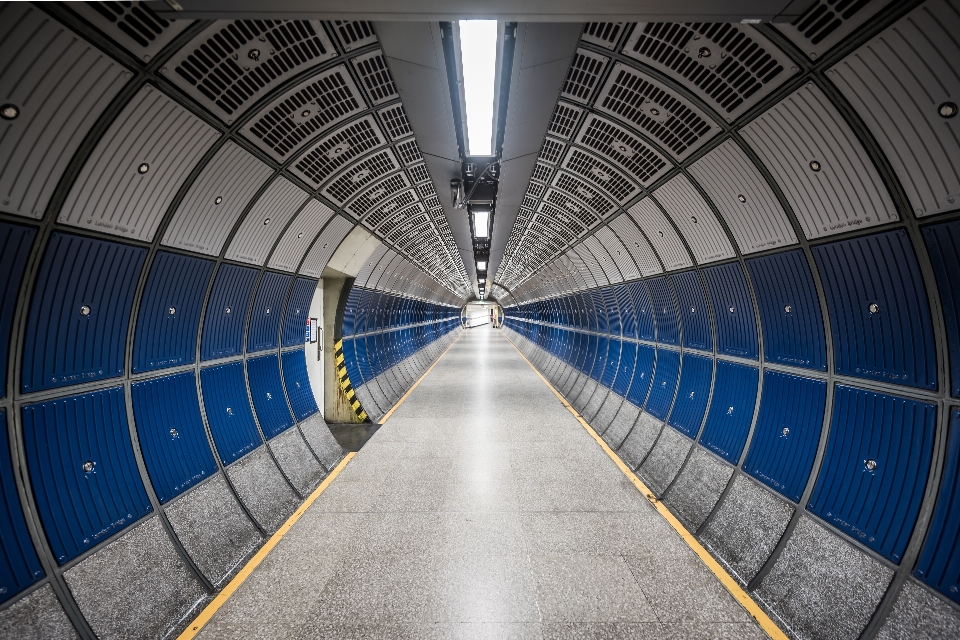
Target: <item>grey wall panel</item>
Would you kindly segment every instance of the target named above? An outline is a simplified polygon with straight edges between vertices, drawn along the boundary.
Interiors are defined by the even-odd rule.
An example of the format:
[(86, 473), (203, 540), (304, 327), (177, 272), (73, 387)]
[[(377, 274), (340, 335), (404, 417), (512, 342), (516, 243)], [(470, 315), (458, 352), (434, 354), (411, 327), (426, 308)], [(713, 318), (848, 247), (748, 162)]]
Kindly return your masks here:
[(670, 216), (686, 240), (698, 263), (702, 264), (733, 257), (735, 253), (722, 227), (713, 212), (686, 176), (680, 174), (654, 192), (655, 197)]
[(210, 255), (219, 255), (224, 242), (252, 198), (273, 172), (268, 166), (245, 151), (233, 142), (228, 140), (207, 164), (185, 195), (165, 232), (162, 244)]
[(334, 214), (330, 208), (316, 200), (310, 199), (284, 233), (269, 260), (268, 267), (288, 271), (295, 271), (300, 263), (301, 259), (321, 230)]
[(342, 241), (354, 227), (354, 223), (340, 216), (335, 216), (324, 229), (314, 243), (306, 257), (300, 269), (300, 274), (315, 277), (320, 277), (325, 266)]
[(707, 193), (728, 225), (742, 253), (746, 254), (798, 243), (796, 235), (776, 196), (757, 168), (733, 140), (727, 140), (690, 167), (689, 171)]
[(9, 637), (25, 640), (42, 640), (49, 638), (75, 639), (79, 637), (57, 598), (51, 586), (46, 584), (11, 605), (0, 612), (0, 626)]
[(741, 133), (770, 170), (797, 216), (807, 238), (828, 236), (855, 228), (869, 227), (897, 220), (898, 216), (890, 196), (874, 165), (854, 133), (820, 89), (808, 82), (742, 129)]
[(69, 225), (88, 228), (136, 240), (150, 241), (180, 186), (203, 155), (219, 136), (218, 132), (152, 86), (146, 84), (127, 105), (101, 139), (81, 170), (61, 210), (58, 221)]
[(784, 34), (808, 56), (812, 59), (816, 59), (855, 31), (874, 15), (891, 2), (891, 0), (871, 0), (855, 2), (839, 2), (835, 0), (816, 0), (800, 15), (788, 24), (777, 24), (776, 28)]
[(628, 281), (638, 279), (643, 275), (633, 259), (630, 250), (626, 247), (624, 243), (607, 225), (597, 230), (595, 236), (601, 245), (606, 248), (618, 268), (623, 280)]
[(168, 20), (158, 15), (144, 2), (105, 2), (74, 2), (69, 4), (69, 8), (85, 18), (127, 50), (144, 62), (148, 62), (178, 35), (194, 22), (190, 20)]
[(623, 282), (625, 278), (610, 253), (608, 249), (596, 234), (586, 238), (583, 243), (593, 254), (599, 263), (609, 283)]
[(960, 92), (960, 41), (955, 37), (960, 31), (960, 4), (943, 0), (932, 0), (926, 2), (827, 71), (827, 75), (840, 89), (857, 111), (878, 142), (904, 187), (914, 212), (919, 216), (931, 215), (960, 207), (960, 119), (941, 115), (941, 105), (953, 104), (952, 113), (956, 113)]
[(630, 208), (628, 212), (631, 218), (649, 239), (665, 270), (670, 271), (692, 266), (692, 262), (687, 251), (675, 229), (668, 221), (659, 206), (650, 198), (645, 198)]
[(630, 215), (624, 214), (614, 219), (607, 225), (620, 239), (644, 277), (661, 273), (663, 269), (655, 252)]
[(4, 3), (0, 8), (0, 89), (0, 103), (12, 105), (20, 112), (14, 120), (0, 120), (0, 201), (5, 212), (38, 219), (43, 216), (51, 195), (79, 144), (107, 106), (132, 74), (118, 63), (28, 3)]
[(258, 265), (263, 265), (274, 244), (288, 222), (309, 197), (307, 193), (282, 176), (278, 176), (259, 198), (240, 225), (225, 254), (227, 259)]

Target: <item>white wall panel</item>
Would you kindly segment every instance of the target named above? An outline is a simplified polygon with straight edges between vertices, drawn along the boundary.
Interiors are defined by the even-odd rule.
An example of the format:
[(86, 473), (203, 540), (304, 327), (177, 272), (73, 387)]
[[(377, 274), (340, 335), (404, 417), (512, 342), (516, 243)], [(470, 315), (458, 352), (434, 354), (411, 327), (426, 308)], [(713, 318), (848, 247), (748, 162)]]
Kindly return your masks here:
[(641, 272), (640, 275), (644, 277), (662, 273), (663, 268), (656, 254), (648, 241), (629, 214), (622, 214), (609, 223), (608, 228), (617, 235)]
[(271, 168), (231, 141), (227, 141), (205, 166), (184, 197), (166, 230), (162, 242), (165, 245), (215, 256), (219, 254), (230, 232), (256, 193), (273, 172)]
[(278, 176), (268, 187), (254, 205), (241, 223), (225, 254), (226, 259), (259, 265), (263, 265), (275, 243), (289, 221), (299, 210), (308, 197), (307, 193), (282, 176)]
[(732, 257), (736, 255), (721, 225), (707, 203), (685, 175), (680, 174), (655, 191), (654, 195), (680, 230), (699, 265)]
[(671, 271), (693, 266), (691, 259), (679, 236), (658, 205), (650, 198), (645, 198), (630, 208), (628, 214), (648, 238), (666, 271)]
[(640, 278), (642, 274), (633, 259), (631, 253), (626, 247), (622, 240), (606, 225), (597, 230), (595, 236), (601, 245), (605, 247), (616, 264), (623, 280), (628, 281)]
[(333, 210), (317, 200), (310, 199), (284, 233), (269, 259), (268, 267), (286, 271), (295, 271), (308, 248), (324, 226), (334, 214)]
[(320, 277), (323, 270), (342, 241), (354, 227), (354, 223), (340, 216), (335, 216), (323, 230), (311, 248), (300, 269), (300, 273), (307, 276)]
[(586, 238), (583, 243), (591, 252), (599, 264), (608, 282), (613, 283), (622, 282), (624, 278), (615, 262), (608, 251), (595, 234)]
[(690, 167), (689, 171), (710, 197), (729, 227), (742, 253), (747, 254), (797, 243), (796, 235), (787, 217), (773, 191), (754, 164), (734, 140), (727, 140)]
[(875, 167), (854, 133), (820, 89), (809, 82), (743, 128), (741, 133), (770, 170), (797, 216), (807, 238), (828, 236), (855, 228), (870, 227), (899, 219), (892, 200)]
[(58, 217), (59, 222), (143, 241), (151, 241), (163, 217), (185, 179), (220, 134), (212, 128), (151, 85), (145, 85), (131, 100), (102, 137), (79, 173)]

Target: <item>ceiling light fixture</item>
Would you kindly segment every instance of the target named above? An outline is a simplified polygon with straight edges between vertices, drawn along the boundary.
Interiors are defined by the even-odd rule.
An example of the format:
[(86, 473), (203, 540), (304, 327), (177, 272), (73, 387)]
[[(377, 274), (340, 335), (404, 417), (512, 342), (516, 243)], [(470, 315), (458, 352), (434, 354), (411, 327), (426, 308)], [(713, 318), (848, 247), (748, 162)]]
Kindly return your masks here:
[(485, 261), (478, 261), (477, 264), (477, 269), (480, 271), (485, 271), (487, 266), (487, 262)]
[(471, 213), (473, 214), (474, 228), (474, 234), (475, 238), (489, 238), (489, 220), (490, 212), (486, 210), (475, 210)]
[(494, 98), (496, 74), (497, 42), (497, 20), (459, 20), (461, 58), (464, 86), (464, 99), (466, 107), (465, 127), (467, 131), (467, 156), (493, 156), (493, 138)]

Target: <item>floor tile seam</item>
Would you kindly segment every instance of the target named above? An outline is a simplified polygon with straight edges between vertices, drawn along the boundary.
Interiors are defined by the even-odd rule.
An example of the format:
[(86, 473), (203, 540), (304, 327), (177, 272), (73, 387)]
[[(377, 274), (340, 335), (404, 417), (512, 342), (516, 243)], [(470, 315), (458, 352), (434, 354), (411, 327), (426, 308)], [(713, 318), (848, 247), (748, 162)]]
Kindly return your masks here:
[(461, 332), (436, 359), (430, 366), (416, 381), (384, 415), (379, 421), (379, 425), (384, 425), (393, 414), (405, 401), (421, 383), (441, 361), (446, 354), (453, 348), (464, 334)]

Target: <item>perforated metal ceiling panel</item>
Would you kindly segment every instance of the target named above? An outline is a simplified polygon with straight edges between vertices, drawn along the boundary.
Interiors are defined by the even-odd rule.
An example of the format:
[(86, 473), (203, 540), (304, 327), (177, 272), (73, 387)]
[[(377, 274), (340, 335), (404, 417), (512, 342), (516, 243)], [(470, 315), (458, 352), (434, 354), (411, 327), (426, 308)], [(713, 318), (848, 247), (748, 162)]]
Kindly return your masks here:
[(647, 239), (634, 222), (630, 215), (619, 215), (607, 225), (620, 239), (644, 277), (661, 273), (663, 269), (657, 256)]
[[(391, 149), (387, 148), (374, 153), (353, 165), (339, 174), (322, 189), (321, 193), (333, 202), (341, 205), (356, 195), (362, 190), (385, 175), (399, 170), (400, 166)], [(404, 179), (404, 186), (410, 186)]]
[(396, 140), (414, 134), (401, 102), (396, 104), (386, 107), (377, 111), (379, 117), (391, 139)]
[(729, 122), (733, 121), (782, 84), (798, 70), (786, 54), (781, 51), (760, 33), (746, 25), (723, 23), (637, 23), (622, 52), (659, 70), (681, 83), (704, 100)]
[(727, 140), (690, 167), (689, 171), (708, 194), (728, 225), (742, 253), (746, 254), (797, 243), (797, 239), (792, 227), (772, 190), (753, 163), (733, 140)]
[(581, 36), (582, 40), (593, 43), (613, 51), (628, 26), (628, 23), (622, 22), (588, 22), (584, 26)]
[(231, 141), (227, 141), (203, 169), (184, 197), (165, 232), (162, 244), (210, 255), (218, 255), (228, 235), (252, 198), (273, 172), (268, 166), (248, 153)]
[(366, 21), (346, 21), (336, 20), (329, 23), (332, 27), (340, 44), (344, 51), (348, 52), (378, 41), (372, 22)]
[(369, 100), (372, 104), (377, 105), (392, 100), (398, 96), (396, 87), (386, 62), (386, 58), (380, 49), (372, 52), (352, 58), (351, 62), (360, 79)]
[(607, 249), (611, 257), (615, 262), (623, 280), (629, 281), (639, 278), (643, 275), (640, 271), (633, 259), (631, 253), (620, 238), (608, 226), (604, 226), (597, 230), (595, 235), (601, 245)]
[(193, 20), (167, 20), (157, 14), (144, 2), (105, 2), (74, 2), (69, 4), (69, 8), (85, 18), (127, 50), (145, 62), (149, 61), (186, 28), (193, 24)]
[(774, 176), (796, 214), (807, 237), (814, 238), (836, 234), (853, 228), (874, 226), (899, 219), (892, 200), (875, 167), (854, 133), (820, 89), (809, 82), (740, 130), (742, 135), (754, 149)]
[(119, 64), (28, 3), (4, 3), (0, 10), (0, 57), (4, 62), (0, 74), (0, 102), (15, 107), (18, 113), (15, 119), (0, 120), (0, 201), (5, 212), (38, 219), (43, 216), (52, 193), (80, 143), (106, 107), (132, 75)]
[(693, 264), (686, 249), (676, 231), (657, 204), (650, 198), (645, 198), (629, 209), (629, 215), (650, 241), (665, 270), (669, 271), (692, 266)]
[(609, 58), (585, 49), (577, 49), (570, 67), (562, 85), (560, 96), (582, 103), (588, 103), (597, 87), (608, 62)]
[(290, 170), (310, 184), (320, 186), (349, 162), (376, 148), (384, 145), (386, 140), (372, 116), (367, 115), (337, 130), (316, 143), (290, 166)]
[(310, 199), (284, 233), (269, 260), (268, 267), (286, 271), (295, 271), (299, 265), (303, 256), (323, 227), (334, 214), (333, 210), (317, 200)]
[(955, 117), (960, 96), (960, 44), (955, 37), (960, 31), (960, 12), (944, 0), (932, 0), (922, 5), (827, 71), (827, 75), (839, 88), (861, 116), (892, 165), (917, 216), (931, 215), (960, 207), (960, 119)]
[(277, 98), (252, 118), (242, 129), (244, 135), (277, 161), (282, 162), (318, 134), (364, 109), (365, 105), (345, 66), (339, 65), (306, 80)]
[(703, 111), (648, 75), (632, 67), (618, 62), (614, 67), (596, 101), (595, 109), (607, 113), (644, 133), (663, 147), (677, 160), (681, 161), (721, 131), (720, 127)]
[(571, 149), (564, 161), (563, 166), (593, 181), (616, 197), (623, 204), (635, 192), (620, 184), (625, 179), (620, 173), (647, 186), (672, 167), (667, 160), (639, 138), (622, 127), (594, 114), (589, 114), (575, 142), (603, 155), (617, 168), (613, 169), (597, 159), (576, 149)]
[(654, 195), (670, 216), (686, 240), (698, 263), (702, 264), (736, 256), (735, 252), (718, 220), (700, 194), (685, 175), (680, 174), (655, 191)]
[(273, 88), (303, 70), (336, 56), (336, 52), (319, 21), (240, 20), (236, 21), (217, 21), (198, 35), (174, 55), (161, 70), (166, 77), (219, 118), (229, 124)]
[(816, 59), (853, 32), (888, 4), (892, 0), (861, 0), (857, 1), (843, 0), (816, 0), (800, 15), (788, 24), (777, 24), (776, 28), (784, 34), (812, 59)]
[(225, 254), (227, 259), (258, 265), (263, 264), (277, 239), (283, 231), (288, 222), (308, 198), (308, 194), (285, 178), (281, 176), (274, 180), (254, 205), (240, 225)]
[(134, 97), (103, 136), (80, 172), (61, 210), (58, 221), (69, 225), (88, 228), (128, 238), (150, 241), (180, 186), (203, 155), (219, 136), (214, 129), (150, 85), (146, 85)]

